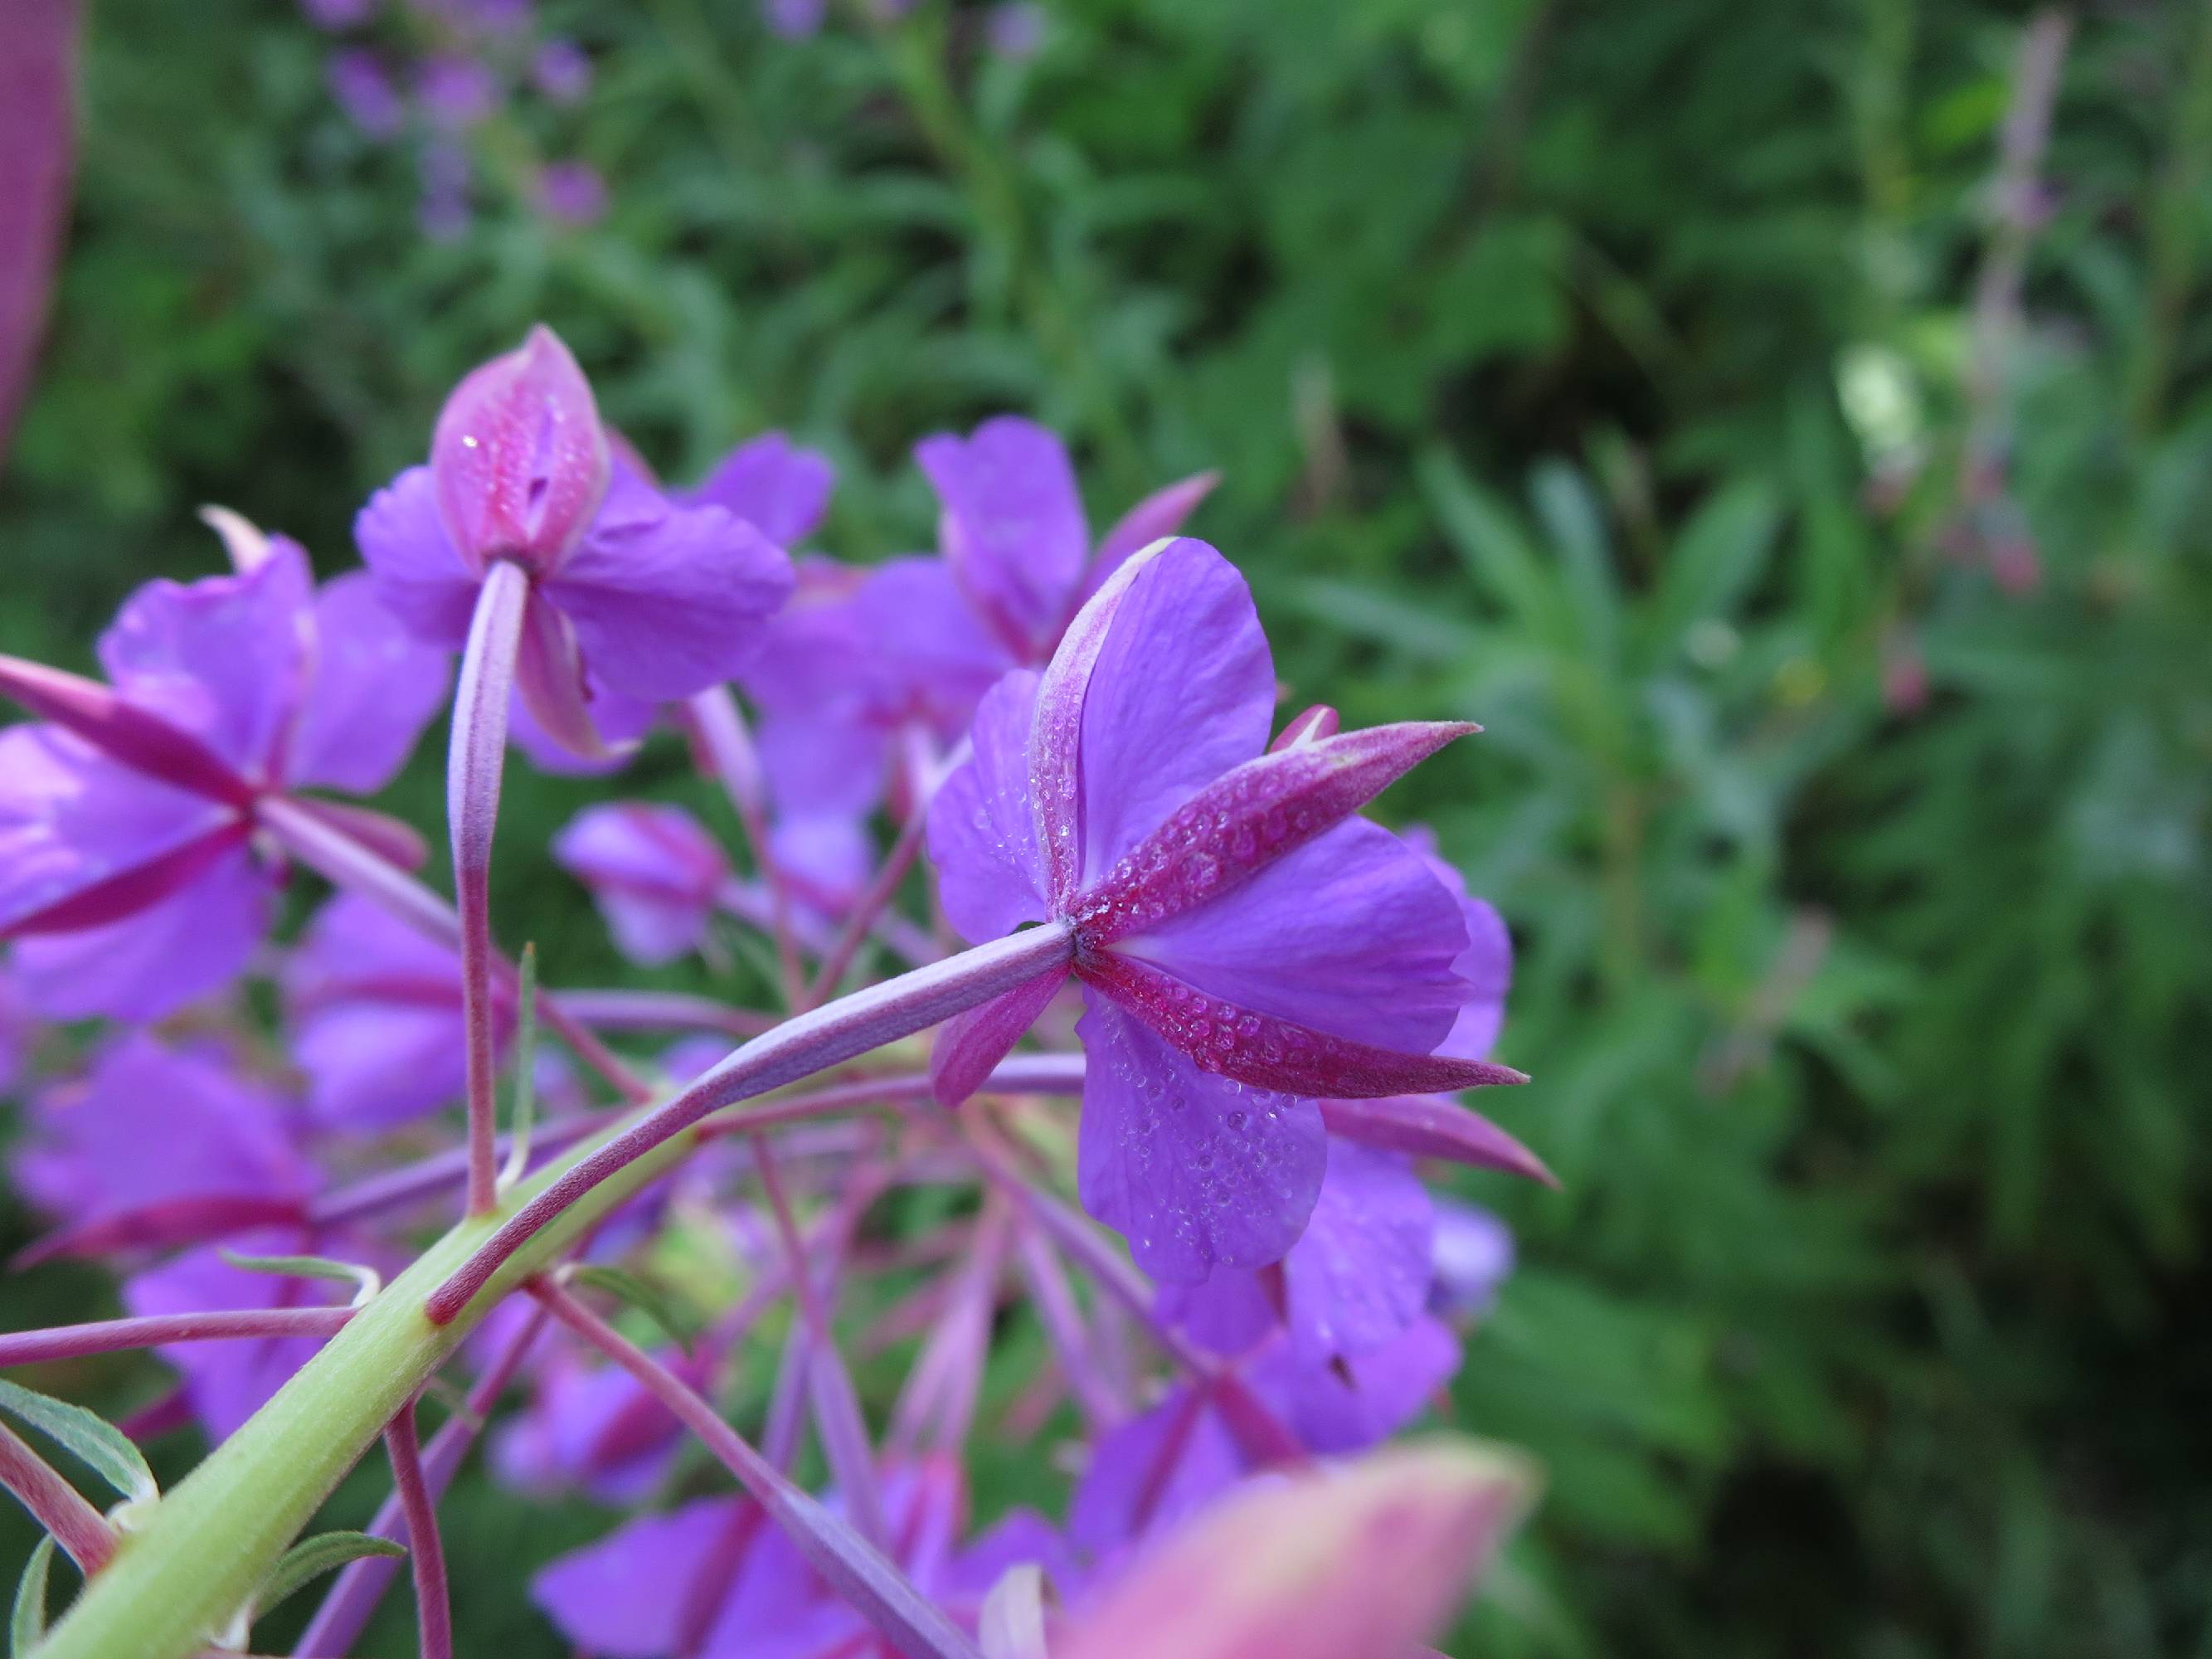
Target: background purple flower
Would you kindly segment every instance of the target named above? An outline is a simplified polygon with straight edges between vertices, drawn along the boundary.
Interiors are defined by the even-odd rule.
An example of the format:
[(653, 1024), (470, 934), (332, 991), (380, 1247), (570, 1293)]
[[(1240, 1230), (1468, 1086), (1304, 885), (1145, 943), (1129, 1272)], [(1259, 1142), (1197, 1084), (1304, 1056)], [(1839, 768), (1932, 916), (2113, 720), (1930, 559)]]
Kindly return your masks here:
[(732, 872), (721, 848), (690, 813), (677, 806), (630, 801), (589, 807), (563, 828), (553, 842), (553, 856), (590, 890), (620, 950), (632, 961), (649, 966), (667, 963), (700, 947)]
[(592, 77), (592, 60), (573, 40), (559, 38), (544, 41), (532, 58), (532, 80), (540, 93), (556, 104), (571, 104), (580, 100), (589, 91)]
[(551, 161), (540, 169), (537, 181), (537, 200), (539, 210), (549, 218), (565, 226), (580, 227), (593, 224), (605, 215), (609, 202), (605, 180), (594, 167), (577, 160)]

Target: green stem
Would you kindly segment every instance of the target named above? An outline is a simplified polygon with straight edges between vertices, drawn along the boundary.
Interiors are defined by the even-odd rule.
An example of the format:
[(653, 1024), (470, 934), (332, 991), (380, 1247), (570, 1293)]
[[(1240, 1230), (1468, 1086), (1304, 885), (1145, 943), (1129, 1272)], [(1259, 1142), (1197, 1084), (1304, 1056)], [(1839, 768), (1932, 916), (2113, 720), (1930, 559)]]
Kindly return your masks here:
[(433, 1246), (337, 1334), (271, 1401), (124, 1535), (114, 1558), (33, 1652), (33, 1659), (182, 1659), (198, 1651), (248, 1598), (347, 1472), (375, 1444), (387, 1424), (505, 1294), (558, 1258), (580, 1233), (686, 1154), (696, 1138), (690, 1132), (666, 1141), (591, 1191), (526, 1243), (450, 1324), (434, 1327), (423, 1314), (423, 1302), (510, 1214), (599, 1144), (582, 1145), (510, 1194), (496, 1212), (466, 1219)]

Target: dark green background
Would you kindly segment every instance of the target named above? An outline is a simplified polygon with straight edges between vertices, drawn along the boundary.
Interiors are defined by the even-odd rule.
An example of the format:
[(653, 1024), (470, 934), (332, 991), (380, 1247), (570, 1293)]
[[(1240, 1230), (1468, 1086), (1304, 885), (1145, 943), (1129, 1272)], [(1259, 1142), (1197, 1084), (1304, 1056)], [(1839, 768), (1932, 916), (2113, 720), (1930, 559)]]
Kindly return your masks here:
[[(71, 663), (131, 584), (217, 566), (193, 506), (216, 500), (302, 537), (325, 572), (349, 563), (348, 519), (371, 487), (419, 453), (444, 387), (542, 317), (574, 344), (616, 420), (673, 477), (771, 424), (832, 452), (842, 481), (823, 548), (860, 560), (928, 545), (932, 505), (906, 454), (923, 433), (1019, 408), (1069, 434), (1100, 524), (1151, 485), (1212, 465), (1226, 480), (1194, 526), (1249, 572), (1294, 700), (1337, 702), (1349, 722), (1463, 714), (1488, 727), (1385, 802), (1427, 822), (1513, 923), (1521, 959), (1503, 1054), (1537, 1079), (1494, 1107), (1563, 1176), (1559, 1195), (1468, 1182), (1519, 1228), (1523, 1261), (1455, 1388), (1459, 1423), (1530, 1447), (1551, 1471), (1548, 1499), (1455, 1654), (2212, 1655), (2212, 1277), (2204, 1257), (2212, 721), (2212, 13), (2198, 0), (2084, 8), (2043, 167), (2054, 209), (2027, 252), (2027, 325), (1978, 405), (1970, 307), (1994, 225), (1990, 182), (2026, 13), (1963, 1), (1068, 0), (1028, 67), (988, 59), (975, 14), (933, 3), (888, 32), (848, 15), (815, 42), (775, 41), (737, 0), (550, 7), (593, 52), (599, 78), (580, 112), (520, 104), (477, 137), (484, 199), (463, 240), (422, 240), (406, 155), (366, 147), (326, 103), (316, 35), (276, 0), (106, 0), (92, 21), (79, 198), (46, 360), (0, 492), (0, 647)], [(449, 1509), (465, 1649), (520, 1658), (558, 1649), (521, 1600), (526, 1569), (605, 1520), (515, 1502), (471, 1477)], [(571, 984), (617, 971), (589, 910), (540, 849), (592, 787), (516, 779), (498, 868), (498, 915)], [(2044, 572), (2019, 598), (1952, 550), (1975, 410), (2014, 430), (2009, 487)], [(1901, 398), (1923, 465), (1899, 503), (1878, 502), (1839, 386), (1876, 372)], [(533, 155), (575, 152), (610, 177), (613, 212), (583, 234), (544, 228), (516, 189)], [(10, 1281), (4, 1316), (26, 1324), (100, 1306), (97, 1279), (53, 1273)], [(1033, 1454), (986, 1453), (981, 1505), (1054, 1485)], [(1885, 654), (1925, 660), (1925, 707), (1884, 703)], [(436, 829), (435, 735), (395, 801)], [(128, 1405), (148, 1377), (105, 1367), (50, 1382)], [(704, 805), (672, 750), (625, 784)], [(411, 1652), (403, 1595), (369, 1647)]]

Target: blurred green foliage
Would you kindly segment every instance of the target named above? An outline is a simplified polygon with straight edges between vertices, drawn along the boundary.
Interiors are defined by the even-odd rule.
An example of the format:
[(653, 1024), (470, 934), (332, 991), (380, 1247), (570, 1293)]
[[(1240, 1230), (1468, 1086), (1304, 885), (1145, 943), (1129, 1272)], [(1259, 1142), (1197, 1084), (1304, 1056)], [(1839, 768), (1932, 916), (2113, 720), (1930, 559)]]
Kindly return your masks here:
[[(1522, 956), (1504, 1054), (1538, 1080), (1492, 1105), (1562, 1176), (1562, 1194), (1468, 1185), (1520, 1230), (1524, 1267), (1472, 1346), (1454, 1401), (1461, 1425), (1530, 1446), (1552, 1471), (1546, 1509), (1453, 1650), (1491, 1654), (2212, 1654), (2212, 1354), (2204, 1054), (2212, 1031), (2212, 13), (2198, 0), (2096, 5), (2075, 20), (2036, 201), (1996, 184), (2028, 15), (1972, 0), (1675, 0), (1647, 7), (1553, 0), (1058, 0), (1033, 62), (992, 56), (978, 11), (933, 0), (892, 26), (852, 10), (812, 41), (775, 40), (740, 0), (548, 5), (599, 68), (580, 111), (519, 106), (477, 132), (478, 219), (457, 241), (424, 240), (407, 154), (368, 144), (328, 103), (319, 38), (277, 0), (106, 0), (94, 15), (76, 222), (45, 367), (0, 501), (8, 573), (0, 646), (73, 663), (125, 587), (216, 562), (189, 509), (213, 499), (297, 533), (335, 570), (366, 491), (414, 456), (455, 374), (545, 318), (579, 349), (612, 416), (673, 477), (767, 425), (828, 448), (842, 471), (825, 549), (864, 560), (929, 544), (930, 502), (905, 453), (922, 433), (1018, 407), (1070, 434), (1101, 521), (1151, 484), (1210, 465), (1226, 480), (1196, 525), (1250, 573), (1295, 701), (1334, 701), (1348, 721), (1465, 714), (1489, 729), (1388, 804), (1426, 820), (1513, 924)], [(467, 1645), (554, 1653), (520, 1598), (524, 1569), (594, 1525), (471, 1483), (451, 1507)], [(496, 901), (572, 981), (611, 968), (586, 910), (539, 849), (589, 786), (518, 781)], [(535, 158), (577, 154), (608, 176), (611, 213), (586, 232), (549, 228), (527, 204)], [(13, 1286), (11, 1315), (84, 1305), (82, 1276)], [(434, 758), (402, 789), (404, 810), (435, 823)], [(2024, 261), (2022, 314), (2006, 317), (2007, 248)]]

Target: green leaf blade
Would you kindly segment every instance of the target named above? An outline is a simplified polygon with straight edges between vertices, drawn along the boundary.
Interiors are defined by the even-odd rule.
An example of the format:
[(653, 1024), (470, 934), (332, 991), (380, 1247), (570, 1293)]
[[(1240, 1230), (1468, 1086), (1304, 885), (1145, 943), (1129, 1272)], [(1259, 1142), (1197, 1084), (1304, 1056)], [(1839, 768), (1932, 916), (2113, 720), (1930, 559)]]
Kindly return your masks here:
[(0, 1409), (45, 1435), (84, 1462), (125, 1498), (134, 1502), (150, 1502), (160, 1498), (159, 1486), (142, 1452), (121, 1431), (88, 1410), (0, 1379)]

